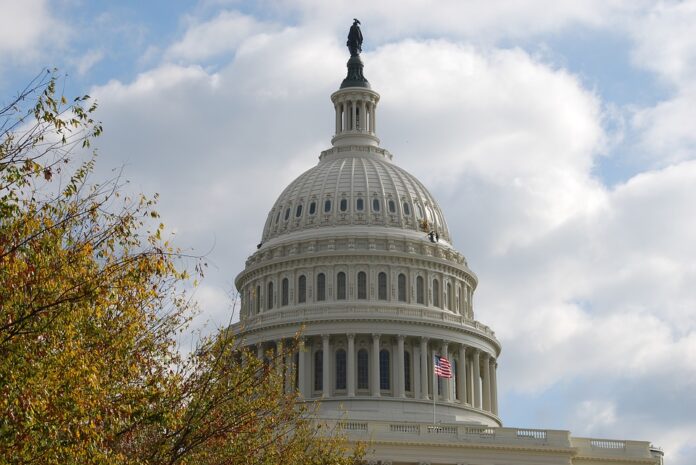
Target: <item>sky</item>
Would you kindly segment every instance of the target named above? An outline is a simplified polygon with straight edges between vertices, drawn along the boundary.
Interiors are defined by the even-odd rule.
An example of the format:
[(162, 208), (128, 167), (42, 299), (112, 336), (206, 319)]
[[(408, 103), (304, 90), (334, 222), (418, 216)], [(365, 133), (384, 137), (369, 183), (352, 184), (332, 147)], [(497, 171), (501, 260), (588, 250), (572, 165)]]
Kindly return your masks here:
[(696, 464), (696, 66), (696, 1), (588, 0), (469, 1), (359, 0), (348, 2), (263, 0), (255, 2), (217, 0), (175, 1), (0, 0), (0, 102), (5, 102), (44, 67), (60, 69), (66, 96), (88, 93), (97, 100), (104, 133), (95, 144), (98, 151), (96, 179), (105, 179), (121, 168), (133, 193), (160, 194), (159, 212), (180, 247), (206, 256), (210, 268), (195, 294), (202, 310), (194, 325), (204, 333), (229, 322), (234, 279), (259, 241), (266, 215), (286, 184), (317, 163), (320, 151), (329, 147), (335, 118), (329, 97), (345, 76), (346, 36), (353, 17), (362, 21), (364, 73), (381, 97), (377, 133), (397, 164), (418, 177), (431, 190), (446, 216), (454, 242), (480, 280), (474, 300), (476, 318), (494, 329), (504, 348), (499, 361), (500, 412), (505, 426), (568, 429), (578, 436), (647, 440), (664, 448), (667, 465)]

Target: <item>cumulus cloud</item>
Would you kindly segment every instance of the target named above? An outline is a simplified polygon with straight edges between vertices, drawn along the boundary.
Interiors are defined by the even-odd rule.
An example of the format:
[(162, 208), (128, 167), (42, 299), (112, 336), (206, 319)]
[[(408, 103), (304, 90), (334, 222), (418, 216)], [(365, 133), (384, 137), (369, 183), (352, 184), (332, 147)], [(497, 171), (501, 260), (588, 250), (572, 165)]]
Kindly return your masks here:
[(0, 4), (0, 9), (3, 14), (3, 25), (0, 29), (0, 62), (6, 65), (8, 61), (28, 62), (39, 57), (43, 47), (64, 43), (67, 39), (68, 31), (67, 26), (55, 18), (45, 0), (27, 0), (19, 2), (10, 0), (2, 0)]

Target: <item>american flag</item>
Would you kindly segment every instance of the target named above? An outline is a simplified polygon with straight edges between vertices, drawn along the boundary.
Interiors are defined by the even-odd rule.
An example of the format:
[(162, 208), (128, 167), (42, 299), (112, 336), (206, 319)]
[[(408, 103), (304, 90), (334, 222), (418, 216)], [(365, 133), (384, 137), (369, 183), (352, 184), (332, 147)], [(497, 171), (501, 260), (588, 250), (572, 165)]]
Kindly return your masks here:
[(434, 371), (437, 376), (444, 378), (452, 378), (452, 374), (450, 362), (444, 357), (439, 355), (434, 355)]

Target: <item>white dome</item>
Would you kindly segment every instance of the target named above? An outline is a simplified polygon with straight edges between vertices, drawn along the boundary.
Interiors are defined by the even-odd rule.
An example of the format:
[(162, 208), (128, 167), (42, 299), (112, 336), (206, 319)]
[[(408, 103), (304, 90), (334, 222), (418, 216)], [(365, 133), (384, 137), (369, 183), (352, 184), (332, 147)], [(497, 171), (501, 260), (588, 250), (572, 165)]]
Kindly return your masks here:
[(375, 225), (427, 232), (434, 231), (444, 240), (449, 242), (449, 234), (442, 211), (428, 190), (412, 175), (390, 162), (391, 154), (382, 148), (370, 146), (340, 146), (322, 152), (318, 165), (301, 174), (282, 192), (269, 213), (264, 229), (262, 242), (266, 242), (288, 233), (328, 226)]

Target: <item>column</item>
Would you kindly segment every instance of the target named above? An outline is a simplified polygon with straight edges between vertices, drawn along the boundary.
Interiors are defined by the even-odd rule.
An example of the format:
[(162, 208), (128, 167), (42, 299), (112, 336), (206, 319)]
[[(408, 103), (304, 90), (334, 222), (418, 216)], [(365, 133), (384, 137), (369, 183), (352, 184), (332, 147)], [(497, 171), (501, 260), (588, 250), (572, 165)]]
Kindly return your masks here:
[(284, 356), (283, 355), (283, 341), (279, 339), (276, 343), (276, 351), (275, 355), (274, 360), (276, 371), (279, 376), (283, 375)]
[(457, 371), (456, 375), (457, 377), (457, 396), (461, 404), (465, 404), (467, 401), (466, 397), (467, 393), (466, 384), (467, 380), (466, 371), (466, 346), (460, 343), (459, 347)]
[(289, 393), (293, 391), (293, 387), (292, 383), (294, 370), (296, 369), (293, 365), (293, 356), (294, 352), (290, 351), (289, 353), (285, 354), (284, 359), (284, 364), (285, 368), (284, 373), (284, 378), (285, 392)]
[[(434, 372), (434, 366), (432, 371), (430, 369), (430, 374), (432, 390), (432, 397), (435, 401), (439, 401), (439, 397), (440, 393), (438, 387), (438, 376)], [(429, 358), (434, 365), (435, 346), (434, 346), (432, 350), (429, 354)]]
[(365, 101), (361, 100), (360, 103), (360, 113), (361, 111), (360, 120), (360, 129), (362, 132), (366, 132), (368, 127), (367, 112), (368, 110)]
[(376, 131), (376, 103), (377, 102), (373, 103), (372, 112), (371, 116), (373, 117), (371, 119), (372, 123), (372, 132), (375, 133)]
[[(444, 402), (451, 402), (450, 387), (450, 379), (446, 378), (443, 378), (443, 389), (442, 396)], [(441, 346), (442, 356), (449, 360), (448, 347), (448, 342), (444, 341)]]
[(264, 359), (264, 349), (263, 344), (264, 343), (260, 342), (258, 343), (257, 344), (257, 355), (258, 359), (263, 361)]
[(395, 359), (397, 377), (395, 385), (396, 387), (396, 393), (395, 397), (399, 397), (401, 398), (405, 397), (405, 382), (404, 359), (404, 345), (405, 335), (397, 335), (397, 342), (396, 361)]
[(352, 130), (356, 130), (357, 126), (356, 127), (357, 117), (356, 119), (357, 113), (357, 106), (355, 101), (351, 101), (351, 122), (352, 120), (351, 128)]
[(481, 395), (480, 372), (480, 351), (476, 348), (473, 353), (472, 361), (473, 369), (473, 380), (474, 393), (473, 406), (476, 408), (481, 408)]
[(371, 392), (372, 397), (380, 397), (380, 379), (379, 381), (380, 373), (379, 359), (380, 339), (380, 334), (372, 334), (373, 341), (372, 348), (372, 367), (370, 380)]
[(322, 354), (323, 370), (322, 387), (323, 385), (322, 393), (322, 397), (328, 397), (331, 391), (330, 386), (330, 373), (329, 362), (331, 357), (329, 343), (329, 335), (324, 334), (322, 337)]
[(336, 102), (335, 109), (336, 113), (335, 128), (335, 134), (339, 134), (340, 130), (341, 109), (342, 105), (341, 102)]
[(347, 334), (348, 341), (347, 358), (347, 393), (349, 397), (354, 397), (355, 395), (356, 382), (355, 377), (356, 372), (355, 361), (355, 352), (354, 341), (355, 335), (351, 333), (352, 334)]
[(374, 110), (375, 106), (373, 102), (369, 102), (369, 111), (370, 115), (369, 122), (369, 129), (370, 133), (374, 134)]
[(421, 399), (429, 399), (428, 392), (428, 338), (421, 338), (420, 343), (420, 373)]
[(492, 356), (490, 359), (490, 365), (491, 391), (491, 410), (493, 414), (498, 414), (497, 389), (497, 376), (496, 372), (497, 368), (497, 361)]
[(483, 358), (482, 363), (483, 367), (482, 374), (482, 384), (483, 404), (482, 406), (483, 410), (491, 411), (490, 382), (489, 355), (484, 352), (482, 358)]
[(305, 339), (301, 338), (298, 344), (298, 387), (301, 394), (303, 398), (307, 399), (311, 396), (308, 395), (307, 372), (307, 362), (306, 358), (307, 354), (305, 346)]

